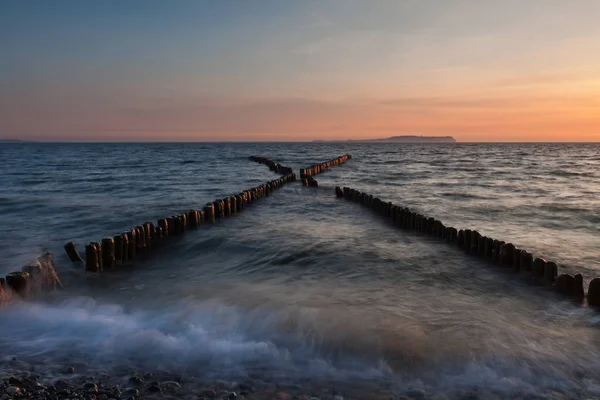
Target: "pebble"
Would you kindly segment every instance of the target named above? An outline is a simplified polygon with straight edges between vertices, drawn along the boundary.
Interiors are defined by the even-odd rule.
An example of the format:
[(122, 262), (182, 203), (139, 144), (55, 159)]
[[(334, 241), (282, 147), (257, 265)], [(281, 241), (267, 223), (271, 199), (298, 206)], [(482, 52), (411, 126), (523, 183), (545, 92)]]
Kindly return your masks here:
[(144, 383), (144, 380), (138, 376), (133, 376), (129, 378), (129, 382), (136, 385), (139, 385)]
[(406, 392), (406, 394), (409, 398), (416, 399), (425, 399), (426, 397), (426, 393), (424, 390), (420, 389), (413, 389)]
[(13, 376), (11, 376), (8, 381), (10, 385), (19, 386), (23, 386), (23, 381)]
[(198, 395), (209, 399), (215, 398), (217, 394), (216, 393), (213, 389), (208, 389), (203, 391)]
[(125, 390), (125, 395), (133, 397), (138, 397), (139, 395), (139, 390), (132, 388)]
[(65, 374), (74, 374), (75, 372), (75, 368), (72, 366), (69, 366), (67, 369), (66, 367)]
[(162, 391), (162, 390), (159, 386), (155, 385), (152, 385), (147, 388), (148, 393), (149, 392), (154, 393), (161, 393)]
[(6, 390), (6, 393), (10, 395), (14, 395), (20, 393), (21, 391), (21, 389), (17, 387), (13, 386), (9, 386)]
[(175, 390), (181, 389), (181, 385), (177, 382), (173, 381), (165, 381), (160, 384), (163, 388), (174, 391)]

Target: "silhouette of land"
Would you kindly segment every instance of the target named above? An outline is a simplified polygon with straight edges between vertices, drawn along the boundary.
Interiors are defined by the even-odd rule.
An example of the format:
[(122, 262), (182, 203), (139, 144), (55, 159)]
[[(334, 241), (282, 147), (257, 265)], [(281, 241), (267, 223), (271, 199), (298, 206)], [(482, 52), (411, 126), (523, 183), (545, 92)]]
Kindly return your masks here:
[(336, 142), (357, 142), (361, 143), (365, 142), (384, 143), (456, 143), (456, 140), (451, 136), (427, 136), (408, 135), (404, 136), (394, 136), (386, 138), (375, 139), (341, 140), (315, 140), (312, 142), (329, 142), (327, 143)]

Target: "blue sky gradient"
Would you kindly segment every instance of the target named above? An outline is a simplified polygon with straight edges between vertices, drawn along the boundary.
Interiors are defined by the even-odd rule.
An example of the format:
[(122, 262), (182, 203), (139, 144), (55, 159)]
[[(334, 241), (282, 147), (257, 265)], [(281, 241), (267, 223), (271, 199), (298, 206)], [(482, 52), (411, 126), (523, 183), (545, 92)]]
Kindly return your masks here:
[(600, 72), (600, 0), (541, 0), (355, 1), (351, 0), (325, 1), (143, 1), (5, 0), (0, 3), (0, 138), (47, 140), (307, 140), (323, 138), (377, 137), (409, 133), (448, 134), (469, 141), (600, 140)]

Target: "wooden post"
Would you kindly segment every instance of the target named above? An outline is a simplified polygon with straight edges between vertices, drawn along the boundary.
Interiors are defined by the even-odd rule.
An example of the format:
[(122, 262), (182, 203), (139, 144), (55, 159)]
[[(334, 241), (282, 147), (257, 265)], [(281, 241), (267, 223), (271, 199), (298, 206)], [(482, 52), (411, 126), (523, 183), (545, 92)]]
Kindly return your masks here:
[(130, 258), (129, 251), (130, 248), (129, 243), (128, 233), (123, 233), (119, 236), (121, 236), (122, 246), (123, 244), (122, 262), (124, 263), (128, 262)]
[(544, 272), (546, 264), (545, 260), (541, 258), (535, 258), (533, 262), (532, 269), (532, 273), (533, 277), (537, 278), (541, 278), (544, 276)]
[(120, 235), (115, 235), (113, 238), (114, 245), (115, 265), (117, 262), (122, 263), (124, 262), (123, 257), (123, 243), (122, 236)]
[(524, 250), (521, 250), (520, 257), (520, 269), (524, 271), (532, 271), (533, 263), (533, 258), (532, 254)]
[(204, 210), (206, 218), (206, 222), (209, 223), (215, 223), (215, 214), (214, 203), (207, 203), (207, 204), (204, 208)]
[(65, 250), (69, 258), (72, 262), (76, 264), (83, 263), (83, 260), (77, 251), (76, 248), (75, 244), (72, 242), (68, 242), (64, 247)]
[(129, 253), (129, 260), (133, 260), (136, 257), (137, 253), (137, 231), (134, 229), (132, 229), (127, 233), (129, 248), (128, 247)]
[(95, 243), (91, 242), (85, 247), (86, 261), (86, 271), (93, 272), (97, 272), (100, 270), (99, 257), (98, 249), (96, 247)]
[(544, 269), (544, 279), (545, 283), (549, 285), (553, 284), (557, 277), (558, 267), (558, 266), (555, 262), (551, 261), (547, 261), (545, 266)]
[(162, 235), (164, 236), (168, 236), (168, 222), (167, 218), (162, 218), (157, 221), (158, 227), (162, 229)]
[(6, 285), (11, 288), (14, 292), (18, 294), (22, 297), (28, 297), (30, 290), (30, 274), (26, 272), (10, 272), (6, 277)]
[(114, 267), (115, 263), (115, 246), (113, 238), (102, 238), (102, 261), (103, 269), (110, 269)]
[(588, 299), (588, 305), (592, 307), (600, 307), (600, 278), (595, 278), (591, 280), (589, 284), (587, 297)]
[(237, 213), (237, 197), (234, 195), (233, 195), (229, 197), (230, 201), (230, 211), (231, 215), (233, 215)]

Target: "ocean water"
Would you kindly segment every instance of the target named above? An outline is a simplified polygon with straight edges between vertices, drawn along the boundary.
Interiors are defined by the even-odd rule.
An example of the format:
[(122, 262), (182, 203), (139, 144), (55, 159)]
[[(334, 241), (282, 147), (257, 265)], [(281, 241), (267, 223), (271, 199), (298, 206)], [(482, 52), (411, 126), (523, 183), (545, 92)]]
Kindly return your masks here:
[[(66, 365), (81, 365), (111, 374), (134, 370), (168, 371), (192, 378), (238, 380), (250, 377), (289, 384), (333, 386), (343, 393), (371, 393), (357, 398), (389, 398), (420, 390), (434, 398), (600, 398), (600, 314), (460, 252), (457, 248), (396, 227), (362, 207), (335, 197), (334, 186), (349, 186), (437, 218), (454, 227), (476, 229), (484, 235), (507, 241), (560, 264), (560, 272), (582, 272), (587, 281), (600, 275), (600, 144), (329, 144), (325, 143), (195, 144), (82, 144), (0, 143), (0, 274), (12, 272), (43, 251), (52, 252), (65, 289), (33, 300), (12, 302), (0, 308), (0, 363), (16, 358), (37, 364), (49, 378), (55, 378)], [(185, 234), (138, 263), (95, 276), (71, 265), (61, 246), (73, 240), (81, 252), (87, 242), (120, 233), (141, 223), (185, 211), (278, 177), (265, 166), (247, 160), (250, 155), (264, 156), (295, 169), (350, 153), (354, 158), (317, 176), (319, 188), (306, 188), (297, 183), (288, 184), (230, 219)]]

